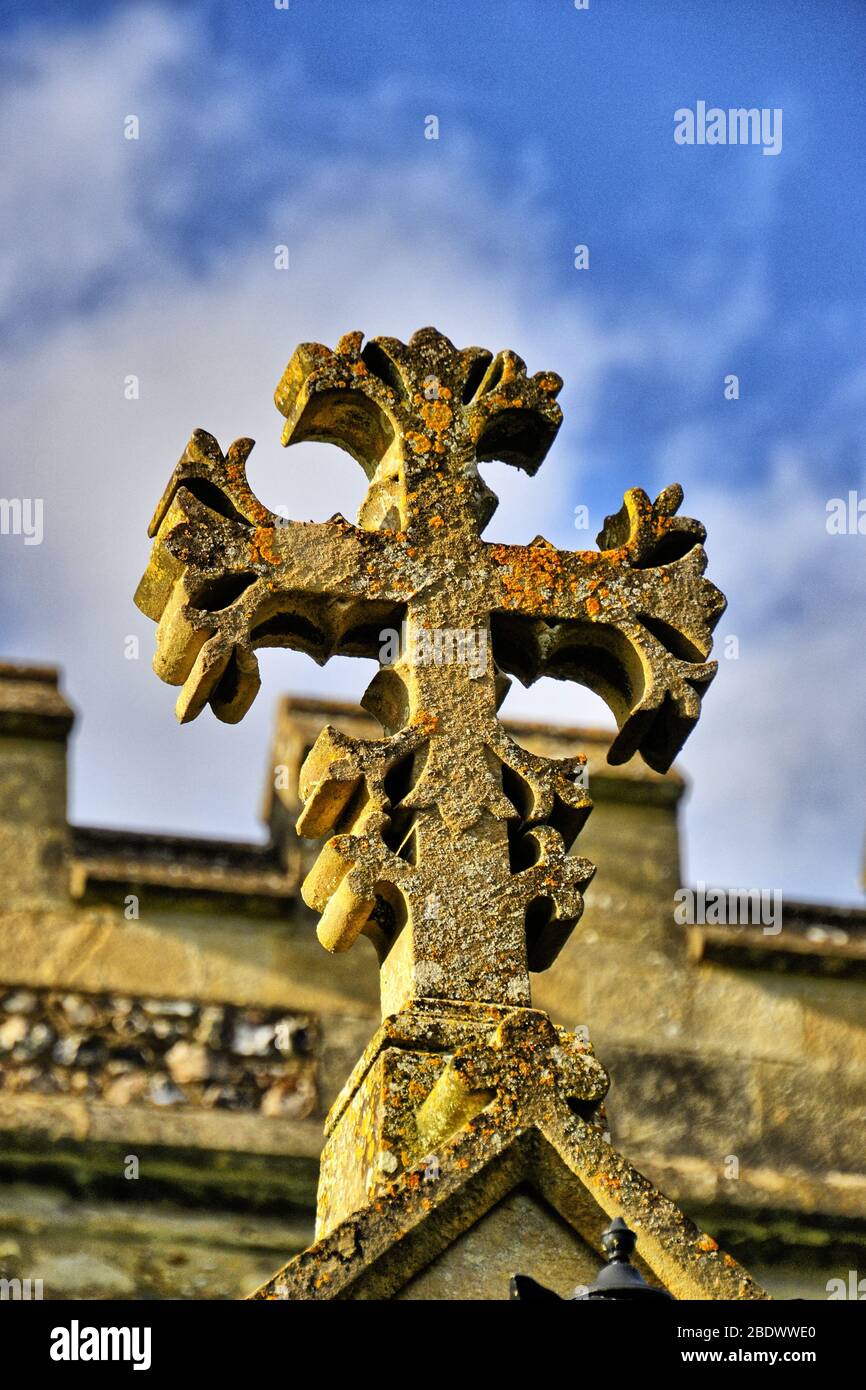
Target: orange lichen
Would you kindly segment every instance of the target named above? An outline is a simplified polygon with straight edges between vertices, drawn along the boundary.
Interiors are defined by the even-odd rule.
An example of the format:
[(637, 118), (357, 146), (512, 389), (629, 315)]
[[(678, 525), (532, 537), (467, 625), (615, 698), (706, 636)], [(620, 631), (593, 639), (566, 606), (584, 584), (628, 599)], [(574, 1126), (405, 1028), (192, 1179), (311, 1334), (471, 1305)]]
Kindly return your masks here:
[(419, 408), (419, 412), (428, 427), (438, 434), (442, 433), (447, 430), (453, 418), (453, 412), (450, 406), (443, 400), (424, 401)]
[[(416, 454), (423, 455), (429, 452), (431, 445), (431, 440), (425, 435), (417, 431), (410, 430), (406, 432), (405, 437)], [(415, 494), (409, 494), (410, 498)]]
[(275, 537), (275, 529), (271, 527), (258, 527), (254, 532), (252, 544), (262, 559), (274, 566), (282, 564), (282, 555), (272, 547)]
[(494, 561), (501, 569), (501, 581), (504, 592), (504, 606), (529, 611), (542, 606), (554, 596), (565, 594), (571, 583), (571, 577), (563, 569), (563, 556), (554, 546), (546, 543), (527, 547), (499, 545), (491, 546), (490, 553)]

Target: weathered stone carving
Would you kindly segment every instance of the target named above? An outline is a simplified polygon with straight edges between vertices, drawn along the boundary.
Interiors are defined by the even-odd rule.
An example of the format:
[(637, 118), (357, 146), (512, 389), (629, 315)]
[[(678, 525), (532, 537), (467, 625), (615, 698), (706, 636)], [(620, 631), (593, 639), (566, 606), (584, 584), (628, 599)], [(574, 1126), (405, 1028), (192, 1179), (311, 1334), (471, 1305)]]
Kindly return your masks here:
[[(326, 727), (302, 767), (300, 833), (312, 839), (330, 835), (303, 886), (305, 900), (320, 913), (319, 938), (332, 952), (348, 949), (362, 932), (374, 942), (381, 964), (383, 1022), (328, 1115), (320, 1178), (316, 1243), (258, 1292), (262, 1298), (402, 1297), (411, 1280), (448, 1257), (461, 1236), (527, 1185), (564, 1219), (577, 1263), (596, 1260), (600, 1211), (625, 1218), (640, 1235), (645, 1274), (681, 1297), (763, 1297), (755, 1283), (609, 1146), (603, 1103), (609, 1079), (588, 1044), (530, 1007), (529, 972), (549, 967), (578, 919), (593, 866), (568, 852), (590, 809), (581, 756), (549, 760), (518, 747), (496, 717), (511, 673), (528, 684), (543, 674), (587, 684), (607, 701), (620, 727), (608, 757), (620, 763), (639, 751), (652, 768), (666, 770), (695, 722), (716, 665), (707, 660), (724, 597), (704, 577), (703, 526), (677, 515), (683, 491), (669, 486), (654, 502), (635, 488), (600, 533), (598, 551), (564, 552), (540, 537), (528, 546), (502, 546), (482, 538), (496, 501), (478, 473), (478, 463), (495, 458), (535, 473), (561, 424), (558, 375), (527, 372), (514, 353), (456, 348), (435, 329), (423, 329), (408, 343), (349, 334), (332, 351), (309, 343), (297, 348), (276, 391), (286, 442), (322, 439), (342, 446), (364, 467), (370, 485), (355, 526), (338, 514), (323, 524), (282, 521), (257, 502), (244, 476), (251, 440), (237, 440), (225, 456), (210, 434), (194, 433), (153, 520), (154, 550), (136, 600), (159, 624), (155, 669), (182, 688), (177, 715), (192, 720), (207, 703), (227, 722), (240, 720), (258, 691), (257, 646), (297, 647), (323, 663), (334, 653), (384, 658), (363, 702), (385, 730), (382, 739), (355, 738)], [(506, 1238), (523, 1259), (519, 1225), (507, 1218)], [(438, 1270), (438, 1289), (453, 1289), (452, 1272)]]
[(381, 959), (384, 1014), (418, 997), (530, 1004), (529, 972), (549, 967), (578, 919), (593, 865), (567, 853), (592, 805), (582, 780), (583, 756), (553, 761), (526, 753), (505, 733), (496, 716), (511, 672), (528, 684), (542, 675), (583, 682), (606, 699), (620, 726), (608, 757), (618, 763), (638, 751), (653, 768), (666, 770), (699, 716), (701, 697), (716, 670), (707, 658), (724, 599), (706, 579), (701, 523), (677, 515), (683, 491), (669, 486), (654, 502), (634, 488), (599, 536), (600, 551), (564, 552), (539, 537), (529, 546), (502, 546), (481, 538), (497, 502), (479, 475), (477, 463), (496, 458), (535, 474), (560, 426), (559, 376), (541, 371), (531, 378), (515, 353), (456, 348), (435, 329), (423, 329), (408, 344), (349, 333), (333, 351), (311, 343), (297, 348), (276, 390), (276, 404), (286, 419), (283, 443), (322, 439), (343, 446), (364, 468), (370, 483), (356, 526), (338, 514), (324, 524), (283, 521), (257, 502), (244, 476), (252, 440), (238, 439), (224, 456), (212, 435), (195, 431), (150, 525), (156, 545), (135, 601), (159, 623), (155, 669), (164, 680), (183, 686), (176, 712), (186, 722), (208, 703), (223, 721), (239, 721), (259, 690), (256, 647), (275, 644), (305, 651), (322, 663), (335, 653), (376, 657), (388, 632), (402, 635), (395, 659), (376, 676), (362, 701), (386, 730), (382, 740), (358, 740), (325, 728), (303, 771), (300, 833), (313, 838), (334, 832), (304, 886), (305, 901), (322, 915), (318, 935), (328, 950), (346, 950), (362, 932), (372, 938)]

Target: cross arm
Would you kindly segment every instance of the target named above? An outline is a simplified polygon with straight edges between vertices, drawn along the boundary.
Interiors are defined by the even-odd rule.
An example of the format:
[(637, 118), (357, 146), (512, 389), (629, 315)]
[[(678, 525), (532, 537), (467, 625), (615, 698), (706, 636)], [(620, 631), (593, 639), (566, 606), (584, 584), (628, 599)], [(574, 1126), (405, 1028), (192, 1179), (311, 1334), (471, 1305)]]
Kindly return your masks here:
[(539, 537), (531, 546), (489, 546), (493, 614), (491, 621), (494, 654), (500, 666), (529, 684), (543, 675), (575, 681), (596, 691), (611, 708), (620, 729), (607, 757), (613, 763), (625, 762), (637, 751), (654, 770), (666, 771), (699, 717), (701, 698), (716, 673), (717, 664), (707, 660), (712, 644), (712, 632), (726, 605), (723, 594), (703, 576), (706, 564), (702, 523), (677, 515), (683, 490), (676, 484), (662, 492), (653, 504), (641, 489), (629, 490), (619, 513), (607, 519), (598, 539), (599, 551), (563, 552)]
[(209, 703), (220, 720), (237, 723), (251, 705), (260, 685), (255, 648), (266, 645), (302, 649), (322, 664), (335, 652), (375, 656), (381, 627), (398, 625), (409, 590), (407, 546), (393, 533), (362, 531), (337, 514), (325, 523), (288, 522), (268, 511), (251, 492), (244, 468), (254, 441), (238, 439), (224, 455), (214, 437), (198, 429), (190, 440), (155, 513), (149, 532), (154, 539), (150, 561), (134, 597), (139, 608), (158, 623), (155, 669), (163, 680), (183, 687), (177, 703), (178, 719), (188, 723)]

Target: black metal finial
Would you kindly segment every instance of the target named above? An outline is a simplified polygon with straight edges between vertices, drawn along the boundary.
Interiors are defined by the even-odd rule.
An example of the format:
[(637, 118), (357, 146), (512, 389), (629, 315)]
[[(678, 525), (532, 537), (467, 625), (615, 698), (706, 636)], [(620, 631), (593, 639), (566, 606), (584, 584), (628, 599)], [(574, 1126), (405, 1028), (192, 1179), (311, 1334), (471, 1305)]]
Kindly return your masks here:
[(628, 1262), (636, 1247), (638, 1237), (628, 1227), (622, 1217), (616, 1217), (602, 1234), (601, 1244), (607, 1258), (608, 1262)]
[[(649, 1298), (671, 1300), (673, 1296), (665, 1290), (648, 1285), (640, 1273), (629, 1261), (637, 1245), (637, 1237), (621, 1217), (616, 1217), (602, 1234), (601, 1241), (607, 1262), (589, 1288), (579, 1286), (566, 1301), (604, 1301), (645, 1299)], [(515, 1274), (510, 1281), (510, 1300), (559, 1299), (558, 1295), (528, 1276)]]
[(607, 1262), (588, 1289), (575, 1292), (572, 1298), (580, 1300), (625, 1300), (654, 1298), (670, 1300), (672, 1296), (666, 1290), (648, 1285), (640, 1272), (629, 1261), (636, 1247), (637, 1237), (621, 1217), (616, 1217), (602, 1234), (601, 1243), (606, 1256)]

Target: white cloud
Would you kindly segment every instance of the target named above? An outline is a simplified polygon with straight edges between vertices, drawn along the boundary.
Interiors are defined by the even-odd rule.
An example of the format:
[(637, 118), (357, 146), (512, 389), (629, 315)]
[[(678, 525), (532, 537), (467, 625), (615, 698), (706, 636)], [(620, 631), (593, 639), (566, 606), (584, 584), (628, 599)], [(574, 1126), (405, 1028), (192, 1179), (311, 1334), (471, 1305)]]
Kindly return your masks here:
[[(194, 103), (184, 99), (185, 92), (161, 85), (164, 72), (179, 67), (189, 40), (185, 23), (165, 10), (145, 6), (132, 13), (120, 13), (98, 30), (62, 28), (47, 42), (43, 30), (25, 31), (3, 43), (4, 95), (0, 115), (0, 144), (4, 150), (4, 177), (0, 185), (0, 220), (5, 231), (0, 260), (0, 314), (42, 299), (56, 314), (105, 272), (141, 273), (161, 257), (148, 232), (141, 199), (141, 165), (150, 163), (195, 121), (200, 131), (218, 118), (219, 104), (210, 93), (198, 93)], [(139, 141), (124, 139), (124, 118), (136, 114), (142, 127)]]
[[(856, 900), (859, 894), (866, 777), (866, 754), (860, 734), (860, 712), (866, 702), (866, 666), (863, 661), (863, 537), (829, 535), (826, 528), (827, 491), (813, 477), (811, 440), (777, 449), (759, 483), (734, 490), (685, 476), (687, 510), (706, 521), (711, 575), (730, 600), (715, 635), (720, 671), (707, 696), (703, 721), (684, 752), (683, 762), (694, 782), (686, 817), (689, 870), (693, 878), (739, 886), (783, 887), (792, 896)], [(724, 658), (726, 634), (739, 639), (738, 660)]]

